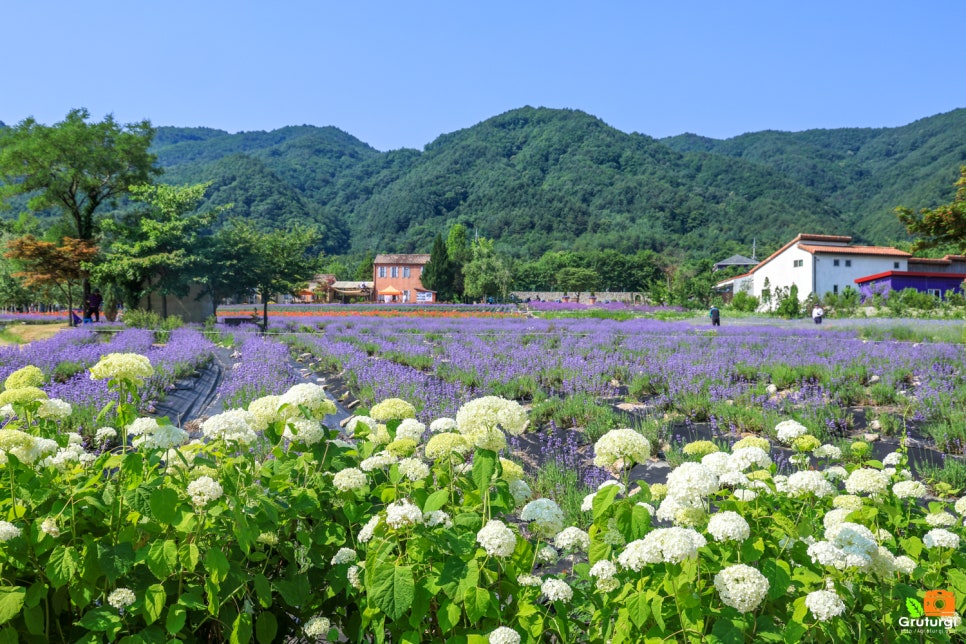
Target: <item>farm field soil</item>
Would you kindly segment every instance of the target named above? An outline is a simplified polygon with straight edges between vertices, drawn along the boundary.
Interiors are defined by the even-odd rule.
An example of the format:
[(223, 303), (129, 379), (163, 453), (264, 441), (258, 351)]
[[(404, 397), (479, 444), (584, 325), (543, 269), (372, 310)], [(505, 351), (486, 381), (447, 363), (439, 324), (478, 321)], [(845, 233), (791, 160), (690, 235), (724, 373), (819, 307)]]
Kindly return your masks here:
[(68, 328), (68, 323), (47, 324), (19, 324), (8, 326), (5, 330), (4, 337), (0, 337), (0, 346), (8, 346), (14, 344), (28, 344), (35, 341), (44, 340), (52, 337), (64, 329)]

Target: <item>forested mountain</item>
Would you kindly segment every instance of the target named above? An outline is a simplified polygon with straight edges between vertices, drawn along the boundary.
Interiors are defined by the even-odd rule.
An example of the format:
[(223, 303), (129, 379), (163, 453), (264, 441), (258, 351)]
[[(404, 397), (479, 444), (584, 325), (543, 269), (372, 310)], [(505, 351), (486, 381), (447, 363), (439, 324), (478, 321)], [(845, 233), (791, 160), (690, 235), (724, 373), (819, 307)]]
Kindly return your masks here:
[(693, 258), (748, 254), (754, 238), (763, 253), (800, 232), (851, 234), (868, 243), (892, 243), (905, 237), (893, 210), (896, 206), (929, 207), (951, 200), (960, 165), (966, 163), (966, 110), (957, 110), (897, 128), (816, 130), (796, 133), (765, 131), (719, 141), (689, 134), (661, 140), (617, 130), (581, 111), (524, 107), (496, 116), (471, 127), (443, 135), (420, 150), (379, 151), (335, 127), (293, 126), (269, 132), (229, 133), (215, 129), (158, 127), (153, 147), (168, 184), (212, 182), (208, 205), (234, 203), (233, 215), (254, 219), (266, 229), (297, 221), (315, 224), (324, 232), (321, 248), (331, 255), (352, 252), (428, 252), (437, 233), (445, 235), (452, 224), (463, 223), (471, 233), (493, 239), (500, 250), (520, 258), (535, 258), (550, 250), (678, 250)]
[(885, 243), (904, 236), (904, 230), (893, 213), (894, 208), (901, 205), (917, 209), (949, 202), (955, 191), (953, 185), (959, 175), (959, 167), (966, 163), (966, 109), (958, 109), (951, 112), (920, 120), (900, 128), (812, 130), (796, 133), (769, 131), (747, 134), (726, 140), (715, 140), (688, 134), (661, 140), (674, 149), (684, 153), (703, 152), (749, 161), (772, 168), (799, 184), (815, 191), (854, 225), (853, 232), (868, 240)]

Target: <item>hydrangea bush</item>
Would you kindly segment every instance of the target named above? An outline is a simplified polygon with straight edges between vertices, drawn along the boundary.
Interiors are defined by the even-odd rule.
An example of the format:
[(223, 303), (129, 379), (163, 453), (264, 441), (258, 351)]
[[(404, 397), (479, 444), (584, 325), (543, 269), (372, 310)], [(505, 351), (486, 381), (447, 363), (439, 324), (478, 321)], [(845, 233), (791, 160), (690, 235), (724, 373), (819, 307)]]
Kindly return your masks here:
[[(853, 642), (920, 641), (898, 620), (930, 590), (949, 589), (961, 607), (966, 597), (963, 521), (966, 501), (927, 499), (927, 489), (910, 481), (902, 451), (886, 461), (839, 462), (825, 445), (801, 452), (798, 473), (779, 475), (762, 437), (744, 439), (727, 451), (697, 446), (660, 486), (631, 480), (630, 467), (650, 456), (650, 443), (627, 428), (600, 437), (593, 457), (616, 476), (587, 498), (581, 524), (569, 526), (553, 498), (532, 498), (519, 467), (499, 455), (507, 436), (525, 431), (527, 415), (517, 402), (490, 396), (464, 404), (453, 417), (423, 425), (405, 400), (387, 399), (347, 425), (344, 435), (320, 421), (335, 408), (317, 385), (302, 384), (208, 419), (195, 440), (177, 427), (137, 416), (137, 384), (150, 375), (150, 364), (135, 356), (113, 356), (91, 369), (91, 377), (106, 379), (116, 395), (117, 426), (99, 429), (97, 439), (116, 448), (94, 453), (60, 430), (66, 409), (34, 394), (9, 397), (14, 416), (0, 432), (0, 511), (0, 637), (10, 641), (164, 641), (537, 642)], [(955, 641), (964, 628), (954, 621), (927, 636), (928, 641)], [(11, 380), (15, 390), (34, 387), (30, 371)]]

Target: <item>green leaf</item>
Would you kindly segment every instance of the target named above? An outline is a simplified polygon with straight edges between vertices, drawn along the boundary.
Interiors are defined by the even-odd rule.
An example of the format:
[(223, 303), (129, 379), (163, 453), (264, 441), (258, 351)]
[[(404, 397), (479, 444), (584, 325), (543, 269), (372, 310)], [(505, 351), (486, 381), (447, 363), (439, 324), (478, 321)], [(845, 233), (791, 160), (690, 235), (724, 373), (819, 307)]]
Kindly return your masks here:
[(228, 559), (220, 550), (212, 549), (207, 552), (205, 559), (205, 567), (208, 571), (212, 582), (217, 586), (226, 579), (230, 566)]
[(788, 587), (791, 582), (791, 577), (787, 562), (780, 560), (769, 559), (762, 562), (761, 567), (761, 571), (768, 579), (770, 583), (768, 593), (768, 597), (772, 599), (776, 599), (786, 594)]
[(274, 585), (284, 601), (290, 606), (297, 607), (302, 606), (309, 598), (311, 594), (311, 587), (306, 575), (296, 574), (287, 578), (276, 580)]
[(251, 641), (252, 633), (252, 618), (248, 613), (240, 612), (234, 621), (231, 634), (229, 640), (230, 644), (246, 644)]
[(478, 490), (482, 496), (489, 489), (493, 476), (496, 470), (497, 457), (495, 451), (479, 449), (475, 452), (472, 473), (472, 478)]
[(256, 640), (263, 644), (270, 644), (275, 641), (278, 629), (277, 618), (271, 612), (262, 612), (257, 617), (255, 624), (255, 632)]
[(80, 558), (73, 547), (58, 546), (52, 550), (49, 556), (45, 571), (54, 588), (59, 588), (72, 580), (77, 571)]
[(625, 604), (630, 621), (640, 630), (650, 617), (651, 609), (644, 592), (636, 592), (627, 598)]
[(411, 566), (397, 566), (391, 561), (381, 561), (374, 572), (372, 588), (368, 589), (370, 600), (386, 614), (392, 620), (399, 620), (412, 604), (415, 592), (415, 584)]
[(165, 626), (168, 633), (172, 635), (177, 635), (185, 626), (187, 614), (185, 607), (180, 604), (175, 604), (169, 607), (166, 619)]
[(603, 488), (596, 493), (593, 500), (593, 517), (595, 524), (599, 523), (601, 518), (609, 518), (609, 511), (619, 491), (619, 486), (614, 485)]
[(106, 607), (100, 607), (88, 612), (79, 620), (78, 624), (88, 630), (100, 632), (110, 632), (120, 627), (121, 623), (120, 617), (113, 610)]
[(462, 611), (456, 603), (449, 600), (444, 599), (441, 604), (437, 615), (438, 623), (444, 634), (449, 632), (456, 628), (462, 615)]
[(149, 569), (157, 579), (163, 581), (178, 570), (179, 556), (177, 544), (173, 540), (154, 541), (148, 551), (146, 562)]
[(179, 500), (179, 495), (174, 489), (168, 488), (158, 488), (151, 493), (150, 500), (150, 508), (156, 520), (163, 525), (171, 525), (175, 520), (178, 514)]
[(104, 545), (98, 543), (96, 547), (99, 566), (104, 573), (110, 584), (112, 584), (129, 572), (133, 566), (135, 558), (133, 547), (129, 542), (122, 542), (113, 547)]
[(712, 634), (716, 637), (718, 641), (724, 644), (743, 644), (745, 640), (741, 627), (741, 622), (737, 622), (737, 625), (729, 619), (723, 617), (716, 620), (712, 629)]
[(427, 498), (423, 508), (423, 513), (429, 513), (441, 509), (449, 499), (449, 491), (446, 489), (441, 489), (436, 491)]
[(486, 614), (490, 607), (492, 602), (491, 596), (489, 591), (485, 589), (477, 587), (469, 590), (466, 594), (464, 601), (464, 606), (468, 617), (471, 622), (477, 622)]
[(906, 608), (909, 613), (910, 617), (915, 618), (921, 618), (924, 614), (924, 610), (921, 603), (916, 599), (910, 597), (906, 599)]
[(155, 584), (148, 587), (144, 592), (144, 603), (142, 613), (147, 624), (151, 624), (159, 618), (163, 612), (167, 597), (163, 586), (159, 584)]
[(179, 549), (179, 557), (181, 565), (185, 572), (193, 572), (197, 566), (200, 559), (200, 549), (193, 543), (182, 545)]
[(265, 575), (258, 573), (253, 579), (253, 586), (257, 597), (262, 607), (267, 608), (271, 606), (272, 602), (272, 591), (271, 586)]
[(19, 614), (23, 606), (26, 595), (26, 589), (18, 586), (5, 586), (0, 588), (0, 624), (4, 623), (8, 621)]
[[(660, 630), (665, 630), (665, 624), (662, 613), (664, 597), (661, 595), (656, 595), (651, 603), (651, 609), (655, 622)], [(616, 486), (608, 486), (611, 487), (618, 487)]]

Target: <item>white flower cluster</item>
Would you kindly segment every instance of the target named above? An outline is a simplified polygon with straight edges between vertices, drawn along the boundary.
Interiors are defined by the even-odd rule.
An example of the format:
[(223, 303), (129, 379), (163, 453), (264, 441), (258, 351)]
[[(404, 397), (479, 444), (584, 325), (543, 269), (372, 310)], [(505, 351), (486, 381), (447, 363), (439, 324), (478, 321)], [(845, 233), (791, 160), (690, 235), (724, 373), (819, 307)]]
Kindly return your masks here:
[(288, 441), (298, 442), (310, 447), (322, 441), (325, 437), (321, 424), (318, 420), (302, 418), (294, 418), (287, 421), (283, 435)]
[(102, 357), (97, 364), (90, 368), (90, 376), (92, 380), (110, 379), (115, 380), (124, 380), (138, 384), (155, 373), (147, 357), (133, 353), (111, 353)]
[(901, 462), (904, 455), (900, 452), (891, 452), (884, 457), (882, 462), (884, 467), (897, 467)]
[(514, 500), (515, 505), (519, 506), (528, 501), (533, 495), (532, 491), (528, 484), (522, 479), (510, 481), (509, 486), (510, 493)]
[(471, 446), (465, 437), (459, 434), (448, 432), (443, 432), (432, 436), (427, 443), (424, 450), (425, 457), (432, 460), (437, 460), (450, 457), (455, 454), (460, 455), (464, 454), (469, 451)]
[(791, 444), (797, 438), (807, 433), (807, 428), (797, 421), (789, 419), (778, 423), (775, 427), (778, 440), (786, 444)]
[(202, 476), (188, 484), (187, 489), (187, 493), (191, 498), (192, 504), (196, 507), (203, 507), (212, 501), (219, 499), (223, 494), (223, 487), (216, 481), (208, 476)]
[(714, 493), (719, 489), (718, 477), (711, 471), (700, 463), (690, 462), (684, 462), (669, 473), (667, 480), (667, 485), (669, 492), (669, 497), (685, 498), (702, 498)]
[(955, 511), (962, 516), (966, 514), (966, 495), (957, 500), (954, 506)]
[(7, 521), (0, 521), (0, 542), (5, 542), (20, 536), (22, 532), (20, 528)]
[(403, 499), (389, 505), (386, 510), (386, 521), (389, 526), (395, 529), (399, 529), (423, 523), (423, 512), (408, 499)]
[(458, 410), (455, 421), (459, 432), (465, 434), (472, 434), (479, 431), (481, 427), (498, 427), (510, 435), (519, 436), (524, 432), (529, 422), (525, 410), (518, 402), (495, 396), (486, 396), (467, 402)]
[(825, 458), (834, 460), (842, 458), (842, 451), (839, 447), (829, 444), (824, 444), (812, 451), (813, 455), (818, 458)]
[(713, 514), (710, 518), (708, 525), (708, 531), (714, 538), (717, 542), (732, 541), (743, 541), (750, 536), (750, 527), (745, 519), (737, 513), (732, 511), (725, 511)]
[(546, 498), (539, 498), (527, 503), (521, 511), (520, 518), (524, 521), (529, 522), (529, 529), (536, 534), (548, 538), (553, 536), (560, 532), (564, 525), (565, 517), (563, 512), (553, 500)]
[(300, 383), (293, 386), (286, 392), (280, 396), (278, 401), (280, 411), (284, 416), (291, 418), (300, 415), (300, 407), (306, 408), (314, 419), (320, 419), (327, 415), (336, 413), (336, 406), (327, 396), (323, 387), (313, 383)]
[(342, 547), (336, 553), (331, 560), (331, 565), (337, 565), (350, 564), (355, 562), (357, 558), (356, 552), (350, 548)]
[(56, 441), (31, 435), (16, 429), (1, 429), (0, 434), (0, 453), (4, 454), (0, 462), (7, 463), (6, 454), (14, 455), (21, 463), (30, 465), (57, 451), (59, 447)]
[(687, 559), (696, 558), (698, 549), (706, 545), (707, 541), (701, 534), (689, 528), (672, 527), (657, 529), (650, 532), (643, 539), (634, 541), (628, 544), (618, 557), (618, 562), (622, 567), (639, 572), (645, 565), (663, 562), (670, 563), (679, 563)]
[(488, 644), (520, 644), (521, 640), (521, 636), (514, 630), (504, 626), (500, 626), (488, 634)]
[(271, 424), (281, 419), (278, 411), (280, 404), (280, 396), (272, 395), (268, 395), (256, 399), (250, 402), (247, 410), (252, 416), (252, 429), (257, 432), (264, 431)]
[(926, 497), (927, 489), (920, 481), (900, 481), (893, 485), (892, 490), (896, 497), (903, 499), (908, 498), (918, 499)]
[(787, 482), (787, 490), (789, 495), (793, 497), (799, 497), (813, 495), (820, 498), (834, 495), (836, 491), (821, 472), (813, 470), (803, 470), (794, 473), (789, 476)]
[(416, 458), (406, 458), (399, 461), (398, 466), (401, 474), (411, 481), (418, 481), (427, 478), (430, 474), (430, 470), (427, 464)]
[(843, 613), (845, 609), (845, 605), (843, 601), (837, 593), (827, 590), (818, 590), (807, 594), (805, 600), (805, 604), (808, 609), (818, 621), (827, 621)]
[(449, 432), (456, 431), (457, 427), (456, 421), (451, 418), (443, 417), (435, 420), (430, 424), (430, 430), (432, 433)]
[(101, 444), (117, 437), (117, 432), (114, 428), (108, 427), (102, 427), (96, 431), (94, 438), (95, 443)]
[(728, 461), (728, 469), (738, 471), (744, 471), (752, 467), (761, 468), (767, 468), (771, 466), (772, 461), (767, 451), (761, 447), (755, 446), (749, 446), (738, 448), (733, 450)]
[(135, 437), (131, 442), (134, 447), (146, 449), (157, 449), (168, 450), (183, 444), (187, 441), (189, 436), (187, 432), (178, 427), (169, 423), (161, 424), (154, 422), (153, 425), (145, 424), (144, 430), (140, 435)]
[(573, 596), (573, 590), (567, 583), (562, 580), (556, 579), (548, 579), (541, 585), (541, 592), (552, 602), (558, 601), (567, 602), (571, 600)]
[(925, 516), (925, 522), (931, 527), (947, 527), (955, 525), (957, 522), (956, 516), (944, 511), (932, 512)]
[(612, 429), (599, 438), (594, 447), (595, 456), (594, 463), (597, 467), (611, 468), (620, 462), (622, 467), (627, 468), (636, 463), (643, 463), (649, 458), (651, 449), (649, 440), (638, 432), (629, 428)]
[(559, 549), (565, 551), (579, 551), (586, 552), (590, 545), (590, 538), (588, 533), (576, 527), (572, 526), (566, 528), (558, 533), (554, 539), (554, 545)]
[(860, 468), (853, 471), (845, 481), (845, 487), (849, 494), (859, 495), (864, 494), (875, 496), (886, 491), (890, 482), (888, 474), (881, 471), (869, 468)]
[(516, 546), (516, 537), (512, 530), (505, 525), (502, 521), (496, 520), (490, 520), (485, 526), (478, 531), (476, 540), (489, 556), (494, 557), (508, 557), (513, 554)]
[(408, 418), (401, 421), (396, 431), (396, 439), (411, 439), (418, 443), (421, 441), (426, 429), (424, 424), (412, 418)]
[(56, 521), (53, 517), (47, 517), (42, 523), (40, 528), (42, 532), (52, 537), (58, 537), (61, 533)]
[(361, 573), (364, 569), (364, 562), (361, 562), (357, 565), (351, 565), (347, 571), (347, 580), (351, 586), (357, 590), (361, 591), (364, 586), (361, 576)]
[(843, 521), (835, 521), (825, 529), (825, 540), (810, 544), (807, 551), (813, 562), (834, 567), (840, 570), (851, 568), (866, 569), (871, 567), (875, 558), (880, 556), (879, 547), (874, 535), (869, 529), (862, 525)]
[(256, 442), (258, 437), (253, 428), (255, 417), (252, 413), (241, 409), (232, 409), (213, 416), (204, 421), (201, 426), (201, 430), (205, 437), (211, 440), (222, 440), (237, 443), (241, 445), (246, 445)]
[(116, 589), (110, 593), (107, 599), (109, 605), (118, 610), (122, 610), (134, 603), (136, 599), (136, 595), (131, 589), (121, 587)]
[(923, 543), (925, 547), (930, 549), (935, 548), (942, 548), (959, 549), (960, 537), (954, 533), (942, 528), (934, 528), (926, 533), (923, 537)]
[(414, 406), (404, 400), (397, 398), (391, 398), (379, 402), (370, 409), (369, 416), (376, 421), (385, 422), (392, 420), (402, 420), (408, 418), (415, 418), (416, 412)]
[(42, 401), (36, 413), (40, 417), (55, 420), (62, 420), (68, 418), (72, 412), (72, 408), (70, 404), (60, 399), (48, 399)]
[(339, 492), (348, 492), (351, 490), (358, 490), (364, 488), (368, 482), (365, 474), (353, 467), (348, 467), (343, 470), (336, 472), (332, 479), (332, 483)]
[(362, 471), (367, 472), (373, 471), (381, 468), (390, 466), (398, 461), (398, 459), (390, 453), (383, 451), (384, 452), (379, 452), (362, 461), (359, 466)]
[(358, 534), (358, 541), (362, 543), (368, 543), (374, 535), (375, 530), (378, 526), (381, 520), (380, 514), (374, 514), (369, 520), (366, 525), (361, 528)]
[(759, 606), (766, 596), (770, 586), (770, 582), (763, 574), (753, 567), (743, 564), (736, 564), (723, 569), (715, 575), (714, 583), (723, 603), (743, 613), (753, 611)]
[(94, 460), (94, 455), (86, 452), (80, 444), (71, 442), (65, 448), (59, 448), (54, 455), (41, 459), (40, 464), (44, 467), (54, 467), (62, 470), (72, 463), (88, 464)]
[(436, 510), (424, 514), (423, 519), (425, 524), (429, 527), (443, 526), (445, 528), (450, 528), (453, 526), (453, 522), (449, 514), (441, 510)]
[(620, 583), (616, 577), (617, 569), (614, 563), (609, 560), (600, 560), (593, 565), (589, 571), (589, 575), (597, 580), (595, 582), (596, 589), (600, 592), (610, 592), (619, 587)]
[(308, 637), (317, 638), (325, 637), (328, 633), (332, 624), (328, 618), (317, 616), (308, 620), (303, 627), (303, 631)]

